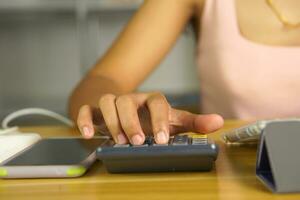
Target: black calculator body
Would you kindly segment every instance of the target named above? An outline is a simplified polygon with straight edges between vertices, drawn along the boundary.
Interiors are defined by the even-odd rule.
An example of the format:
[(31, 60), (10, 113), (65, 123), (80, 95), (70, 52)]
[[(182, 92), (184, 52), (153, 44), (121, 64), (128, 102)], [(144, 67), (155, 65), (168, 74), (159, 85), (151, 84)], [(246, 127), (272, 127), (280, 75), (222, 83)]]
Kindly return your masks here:
[(110, 173), (154, 172), (163, 172), (186, 171), (207, 171), (211, 170), (218, 155), (218, 149), (217, 145), (208, 140), (206, 135), (194, 135), (190, 136), (186, 135), (177, 135), (169, 139), (169, 143), (164, 145), (155, 143), (153, 137), (147, 137), (143, 145), (134, 146), (129, 144), (123, 145), (115, 144), (111, 141), (102, 146), (97, 149), (97, 156), (103, 163)]

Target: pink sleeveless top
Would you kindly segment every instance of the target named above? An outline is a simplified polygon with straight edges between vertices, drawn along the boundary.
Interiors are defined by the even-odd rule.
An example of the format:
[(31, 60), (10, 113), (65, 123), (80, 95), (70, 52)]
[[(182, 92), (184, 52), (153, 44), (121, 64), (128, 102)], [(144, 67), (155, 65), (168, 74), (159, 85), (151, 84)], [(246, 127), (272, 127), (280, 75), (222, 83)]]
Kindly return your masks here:
[(249, 41), (241, 35), (238, 25), (234, 0), (206, 0), (202, 20), (202, 28), (199, 41), (198, 52), (198, 67), (200, 83), (201, 107), (201, 113), (217, 113), (226, 118), (253, 119), (284, 117), (300, 117), (300, 47), (274, 46), (270, 46)]

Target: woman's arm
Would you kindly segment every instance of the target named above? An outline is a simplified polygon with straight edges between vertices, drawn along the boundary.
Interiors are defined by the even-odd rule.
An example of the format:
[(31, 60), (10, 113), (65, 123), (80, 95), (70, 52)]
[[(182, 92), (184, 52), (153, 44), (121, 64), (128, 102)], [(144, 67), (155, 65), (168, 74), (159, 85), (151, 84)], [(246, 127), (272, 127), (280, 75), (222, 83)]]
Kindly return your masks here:
[[(150, 122), (151, 132), (154, 136), (157, 143), (167, 143), (170, 134), (175, 134), (179, 132), (188, 131), (207, 133), (219, 128), (223, 125), (223, 119), (217, 115), (197, 115), (183, 111), (171, 108), (163, 95), (159, 93), (132, 93), (138, 86), (160, 62), (171, 48), (192, 16), (196, 13), (199, 0), (147, 0), (141, 7), (131, 20), (112, 46), (103, 57), (81, 82), (72, 94), (70, 101), (70, 112), (73, 119), (77, 118), (77, 124), (84, 137), (91, 138), (94, 134), (93, 122), (97, 121), (101, 118), (100, 124), (104, 123), (117, 143), (122, 144), (129, 142), (136, 145), (142, 144), (145, 138), (145, 132), (144, 125)], [(145, 108), (150, 117), (146, 120), (138, 114), (138, 111)]]
[(134, 91), (139, 85), (161, 61), (174, 44), (177, 39), (196, 10), (196, 0), (149, 0), (144, 3), (125, 28), (107, 52), (99, 61), (96, 65), (81, 82), (74, 91), (70, 99), (70, 113), (72, 118), (76, 119), (80, 106), (85, 104), (94, 106), (98, 106), (98, 101), (101, 96), (106, 93), (110, 93), (118, 95)]

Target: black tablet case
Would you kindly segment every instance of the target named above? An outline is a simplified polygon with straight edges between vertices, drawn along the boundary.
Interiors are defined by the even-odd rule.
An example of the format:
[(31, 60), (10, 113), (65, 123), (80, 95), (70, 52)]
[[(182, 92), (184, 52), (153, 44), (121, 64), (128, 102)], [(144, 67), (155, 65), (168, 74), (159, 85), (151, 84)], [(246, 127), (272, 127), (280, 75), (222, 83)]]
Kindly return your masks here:
[(267, 125), (263, 131), (258, 149), (257, 157), (256, 170), (257, 177), (268, 187), (271, 191), (279, 193), (294, 192), (300, 192), (300, 121), (286, 121), (282, 122), (273, 122)]

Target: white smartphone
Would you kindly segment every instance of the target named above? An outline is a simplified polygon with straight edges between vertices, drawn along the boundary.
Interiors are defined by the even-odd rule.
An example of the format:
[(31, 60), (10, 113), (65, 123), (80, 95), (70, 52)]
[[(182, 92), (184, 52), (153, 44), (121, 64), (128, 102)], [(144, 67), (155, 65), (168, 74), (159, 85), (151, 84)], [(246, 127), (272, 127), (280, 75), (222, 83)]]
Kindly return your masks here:
[(106, 137), (98, 137), (88, 140), (81, 138), (56, 138), (42, 139), (20, 152), (0, 164), (0, 178), (46, 178), (69, 177), (77, 177), (83, 175), (88, 169), (91, 164), (93, 164), (96, 159), (96, 149), (110, 140)]

